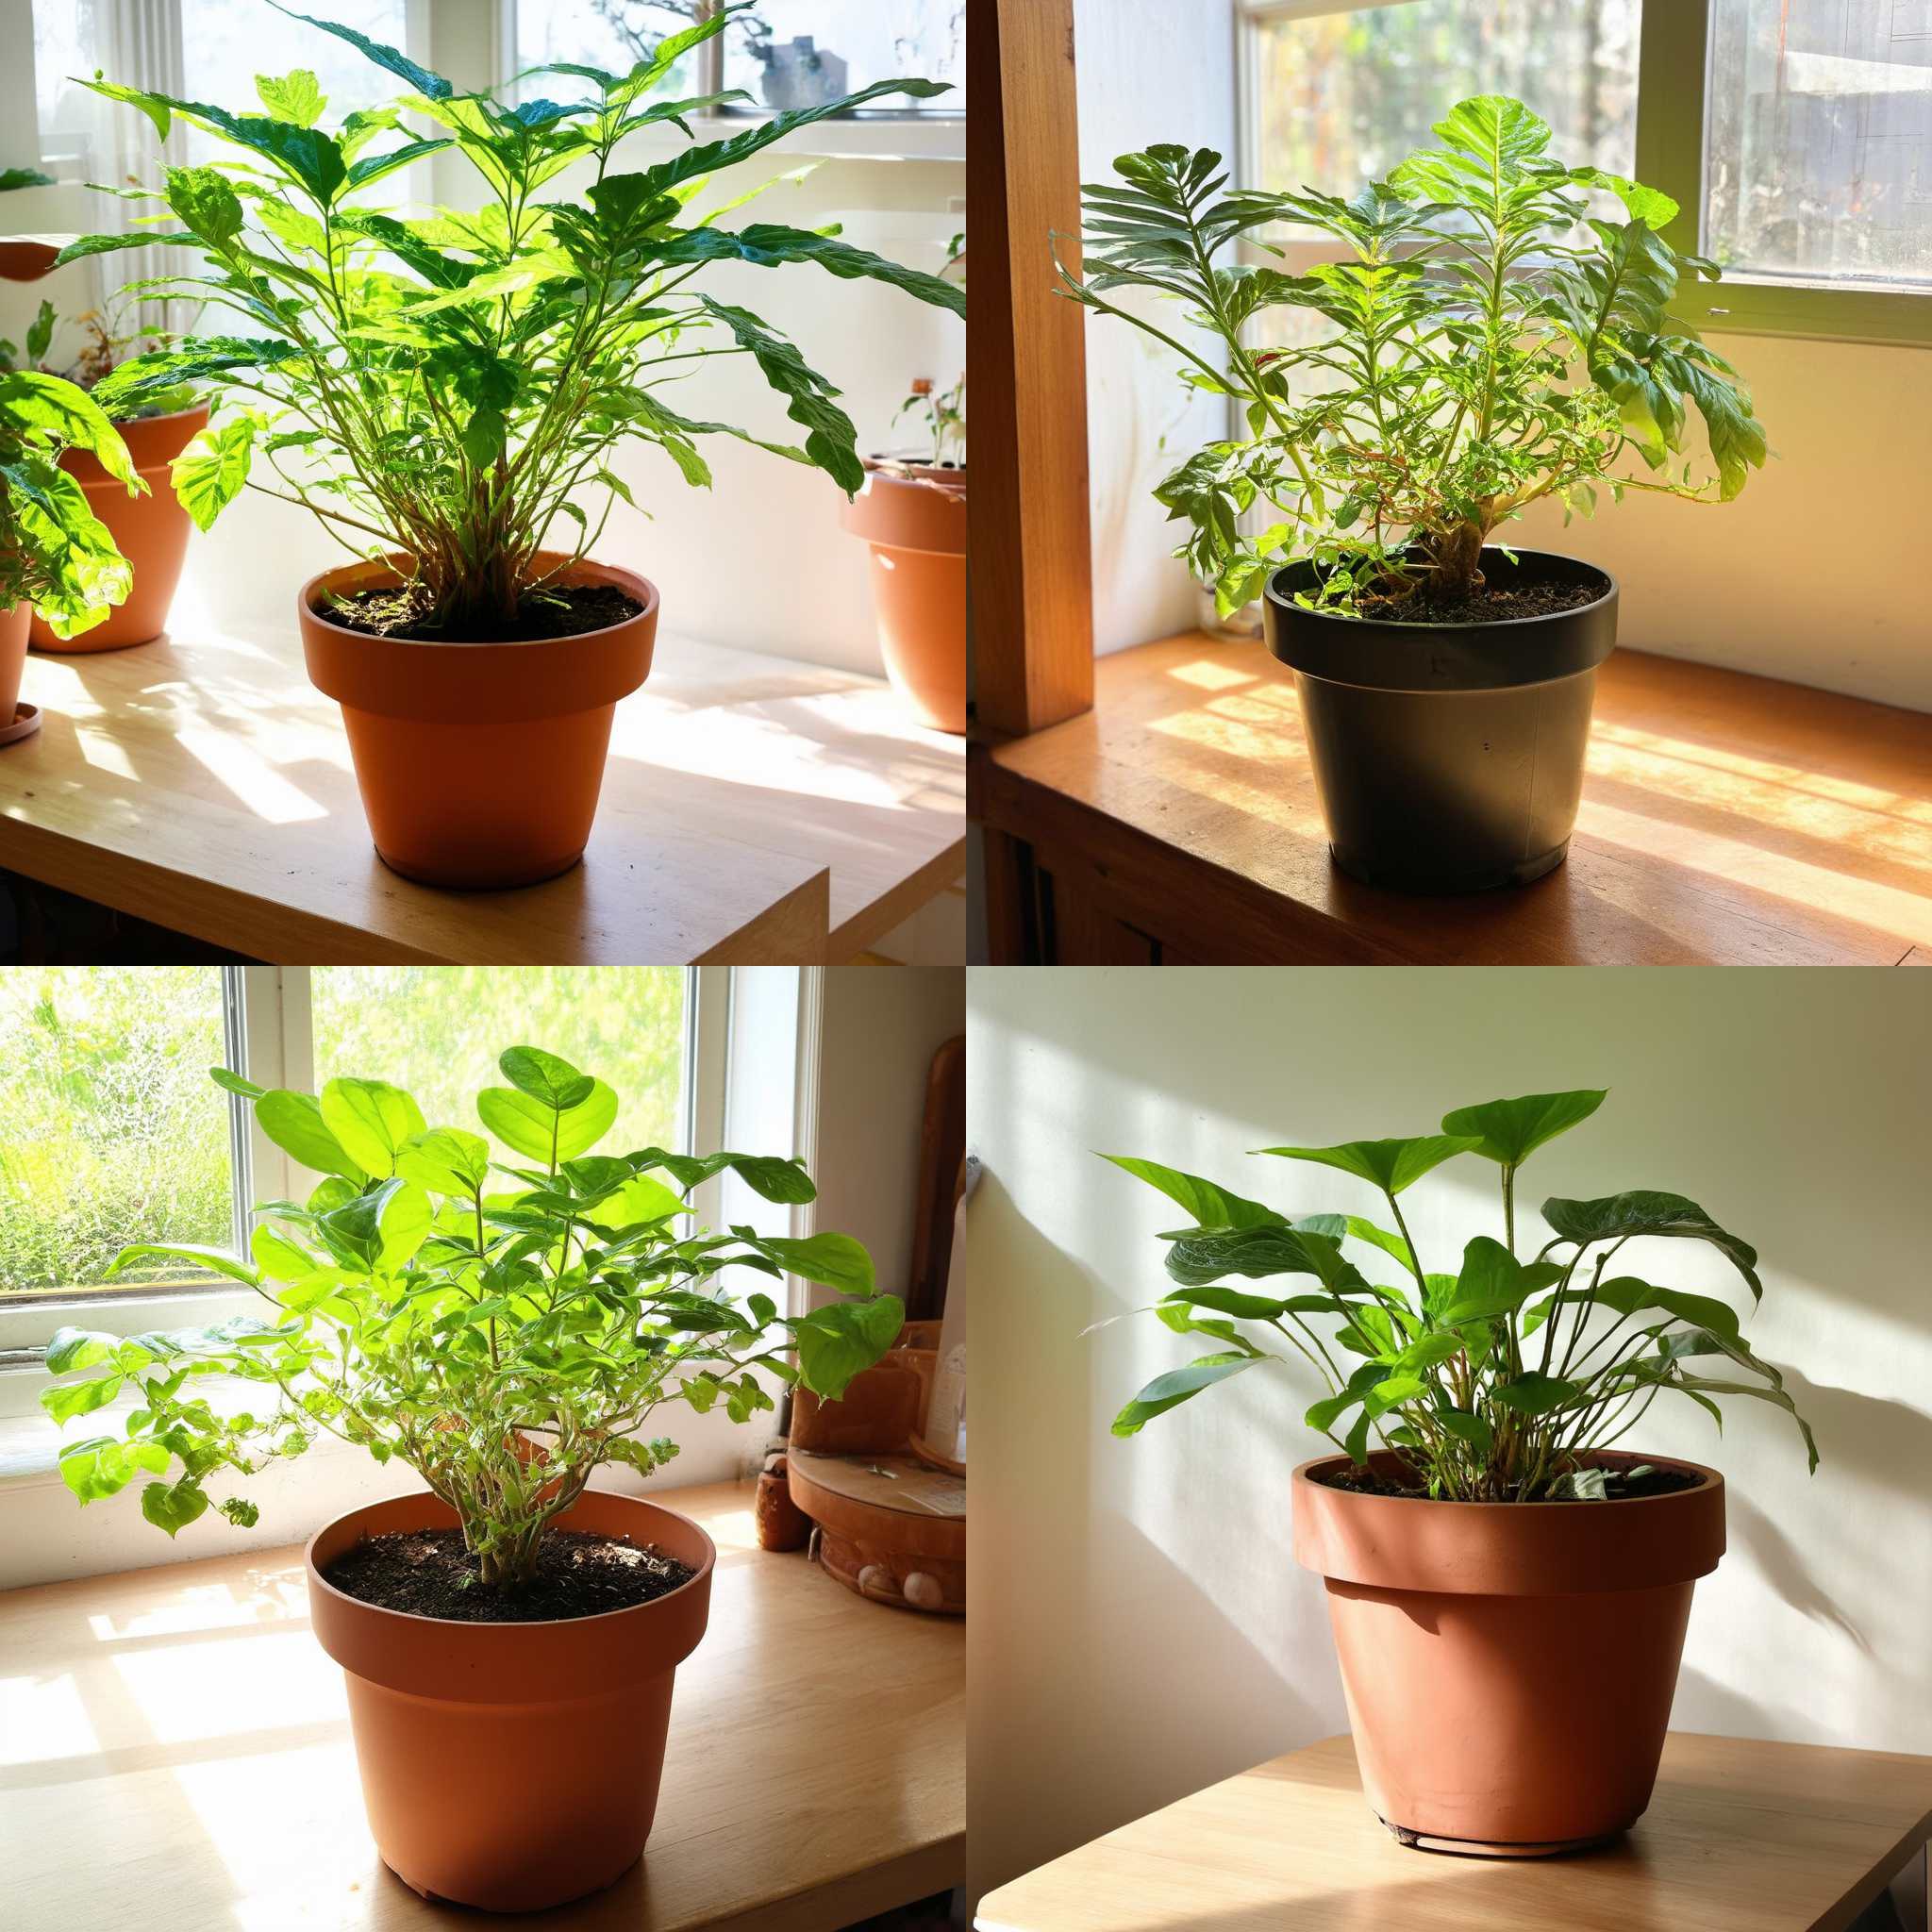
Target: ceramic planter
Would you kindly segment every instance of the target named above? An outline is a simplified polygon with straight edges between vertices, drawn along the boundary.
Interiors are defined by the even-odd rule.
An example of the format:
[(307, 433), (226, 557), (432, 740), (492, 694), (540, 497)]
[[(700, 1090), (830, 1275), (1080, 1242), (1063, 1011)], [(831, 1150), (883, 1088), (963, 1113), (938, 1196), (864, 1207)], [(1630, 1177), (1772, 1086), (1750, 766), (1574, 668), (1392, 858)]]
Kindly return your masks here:
[(920, 722), (938, 730), (962, 734), (966, 725), (966, 566), (967, 509), (964, 472), (914, 464), (883, 467), (873, 461), (865, 489), (841, 511), (844, 526), (871, 545), (871, 577), (882, 655), (890, 679)]
[(312, 1625), (323, 1649), (345, 1670), (351, 1723), (371, 1830), (385, 1864), (421, 1894), (498, 1911), (541, 1910), (610, 1885), (642, 1854), (651, 1827), (662, 1772), (675, 1668), (705, 1636), (715, 1548), (706, 1532), (684, 1516), (634, 1497), (590, 1491), (553, 1525), (656, 1543), (698, 1573), (677, 1591), (637, 1607), (575, 1620), (516, 1624), (459, 1623), (381, 1608), (343, 1594), (323, 1579), (321, 1569), (367, 1535), (456, 1524), (455, 1512), (425, 1494), (357, 1508), (325, 1525), (308, 1545), (307, 1572)]
[[(1604, 1839), (1633, 1824), (1648, 1805), (1665, 1736), (1695, 1579), (1713, 1571), (1724, 1548), (1724, 1479), (1702, 1466), (1607, 1451), (1594, 1459), (1607, 1467), (1642, 1461), (1696, 1474), (1698, 1485), (1671, 1494), (1598, 1503), (1475, 1504), (1355, 1493), (1310, 1479), (1347, 1465), (1335, 1456), (1301, 1465), (1292, 1475), (1294, 1556), (1324, 1577), (1363, 1790), (1376, 1814), (1405, 1841), (1498, 1855), (1537, 1856)], [(1384, 1451), (1370, 1460), (1385, 1470), (1392, 1460)]]
[(27, 651), (31, 608), (24, 603), (0, 611), (0, 746), (29, 735), (38, 725), (40, 713), (31, 707), (24, 717), (20, 715), (19, 695)]
[(67, 450), (59, 462), (81, 484), (94, 515), (105, 525), (134, 573), (129, 596), (100, 624), (74, 638), (60, 639), (37, 616), (31, 624), (33, 648), (58, 654), (84, 654), (118, 649), (151, 641), (163, 631), (180, 577), (192, 522), (175, 495), (171, 478), (172, 460), (208, 425), (208, 404), (170, 414), (116, 423), (147, 490), (133, 497), (88, 451)]
[(1270, 651), (1293, 670), (1312, 770), (1338, 867), (1369, 883), (1417, 892), (1460, 892), (1530, 882), (1562, 863), (1580, 801), (1597, 667), (1614, 648), (1618, 591), (1613, 578), (1590, 564), (1551, 553), (1520, 549), (1514, 564), (1500, 550), (1485, 549), (1481, 565), (1488, 583), (1582, 583), (1599, 591), (1589, 604), (1557, 614), (1479, 625), (1394, 624), (1307, 610), (1292, 600), (1315, 587), (1315, 566), (1304, 561), (1277, 571), (1265, 587), (1264, 624)]
[[(391, 566), (362, 562), (324, 573), (302, 587), (297, 608), (309, 678), (341, 705), (365, 813), (377, 853), (394, 871), (426, 883), (472, 889), (527, 885), (566, 871), (580, 859), (593, 822), (616, 703), (644, 683), (650, 668), (659, 602), (655, 587), (632, 573), (586, 559), (572, 567), (561, 582), (616, 584), (643, 608), (619, 625), (571, 637), (519, 642), (412, 641), (366, 636), (331, 621), (318, 608), (329, 595), (397, 581)], [(562, 560), (543, 552), (535, 560), (541, 574)]]

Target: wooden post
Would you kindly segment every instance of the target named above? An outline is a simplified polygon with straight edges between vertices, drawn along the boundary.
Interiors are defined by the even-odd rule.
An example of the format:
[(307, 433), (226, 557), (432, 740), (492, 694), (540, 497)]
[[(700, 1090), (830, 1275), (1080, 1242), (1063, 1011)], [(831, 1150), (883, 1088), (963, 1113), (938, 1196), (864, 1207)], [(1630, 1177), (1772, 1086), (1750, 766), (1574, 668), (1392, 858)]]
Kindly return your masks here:
[(1054, 235), (1069, 266), (1078, 265), (1079, 178), (1072, 0), (969, 0), (969, 357), (974, 443), (969, 579), (976, 724), (988, 733), (1021, 736), (1091, 708), (1093, 689), (1084, 309), (1058, 293), (1050, 244)]

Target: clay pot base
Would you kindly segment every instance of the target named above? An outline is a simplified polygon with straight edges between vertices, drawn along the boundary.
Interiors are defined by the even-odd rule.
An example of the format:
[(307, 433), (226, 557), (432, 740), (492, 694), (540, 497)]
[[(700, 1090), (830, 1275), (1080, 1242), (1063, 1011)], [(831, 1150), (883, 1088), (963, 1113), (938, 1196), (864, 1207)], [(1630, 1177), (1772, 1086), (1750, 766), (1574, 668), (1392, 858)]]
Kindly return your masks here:
[(13, 719), (0, 729), (0, 747), (26, 739), (40, 730), (42, 721), (42, 714), (39, 707), (23, 702), (18, 705)]
[(1609, 1843), (1621, 1834), (1615, 1833), (1546, 1842), (1525, 1843), (1493, 1842), (1450, 1839), (1419, 1833), (1376, 1816), (1404, 1847), (1440, 1854), (1490, 1858), (1536, 1858), (1575, 1853)]
[(510, 875), (493, 873), (487, 880), (430, 867), (419, 867), (401, 861), (375, 845), (376, 856), (389, 870), (410, 881), (444, 890), (486, 893), (533, 886), (561, 876), (575, 869), (584, 859), (581, 851), (559, 862), (545, 861), (541, 867)]
[(1547, 875), (1565, 862), (1570, 841), (1566, 838), (1562, 843), (1544, 853), (1507, 867), (1470, 875), (1466, 878), (1448, 883), (1437, 875), (1422, 876), (1374, 867), (1343, 854), (1332, 844), (1329, 849), (1336, 869), (1368, 885), (1418, 896), (1457, 896), (1524, 886)]
[[(430, 1904), (467, 1912), (492, 1912), (495, 1908), (451, 1899), (412, 1880), (378, 1851), (378, 1856), (383, 1865), (398, 1882)], [(537, 1908), (542, 1910), (554, 1910), (609, 1890), (643, 1860), (641, 1853), (609, 1877), (596, 1883), (584, 1891), (559, 1901), (555, 1906)], [(512, 1908), (507, 1916), (525, 1916), (519, 1908)]]

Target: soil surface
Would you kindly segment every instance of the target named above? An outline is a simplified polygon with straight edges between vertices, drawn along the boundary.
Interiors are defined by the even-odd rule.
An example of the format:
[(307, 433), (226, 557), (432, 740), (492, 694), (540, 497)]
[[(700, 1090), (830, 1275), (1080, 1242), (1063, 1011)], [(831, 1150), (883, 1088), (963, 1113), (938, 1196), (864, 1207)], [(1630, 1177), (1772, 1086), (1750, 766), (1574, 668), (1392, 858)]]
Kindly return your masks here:
[(518, 642), (575, 636), (609, 627), (639, 615), (644, 607), (614, 584), (549, 587), (523, 597), (512, 625), (490, 627), (467, 622), (458, 637), (441, 626), (420, 622), (414, 601), (397, 590), (365, 590), (329, 600), (322, 612), (331, 621), (358, 633), (417, 641)]
[(465, 1548), (459, 1528), (387, 1533), (365, 1539), (324, 1569), (325, 1579), (347, 1595), (381, 1607), (447, 1620), (469, 1622), (533, 1622), (573, 1619), (632, 1607), (670, 1592), (693, 1577), (694, 1570), (653, 1545), (637, 1546), (626, 1540), (567, 1530), (551, 1530), (540, 1544), (538, 1575), (519, 1591), (505, 1591), (480, 1584), (477, 1560)]
[(1547, 583), (1477, 588), (1470, 592), (1445, 593), (1424, 588), (1403, 599), (1363, 599), (1359, 615), (1374, 622), (1425, 625), (1477, 625), (1553, 615), (1580, 608), (1598, 600), (1604, 593), (1601, 585)]
[[(1607, 1500), (1640, 1499), (1676, 1493), (1698, 1487), (1703, 1478), (1692, 1472), (1659, 1466), (1650, 1468), (1632, 1483), (1622, 1470), (1607, 1470)], [(1314, 1474), (1309, 1478), (1325, 1486), (1357, 1493), (1421, 1500), (1465, 1501), (1461, 1498), (1428, 1499), (1421, 1489), (1386, 1481), (1374, 1473), (1351, 1464), (1339, 1472)], [(1534, 1500), (1556, 1502), (1586, 1501), (1591, 1499), (1544, 1495)]]

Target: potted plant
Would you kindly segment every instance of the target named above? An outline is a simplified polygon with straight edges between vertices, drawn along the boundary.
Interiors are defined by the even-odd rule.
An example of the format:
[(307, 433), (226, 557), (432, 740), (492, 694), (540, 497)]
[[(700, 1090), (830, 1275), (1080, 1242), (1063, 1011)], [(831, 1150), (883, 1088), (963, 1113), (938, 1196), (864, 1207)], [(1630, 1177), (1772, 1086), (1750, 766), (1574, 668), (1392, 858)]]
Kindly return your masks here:
[[(75, 476), (133, 573), (129, 595), (103, 622), (75, 636), (63, 636), (37, 615), (29, 625), (32, 647), (57, 653), (96, 652), (152, 641), (164, 628), (183, 566), (191, 522), (168, 484), (173, 460), (208, 424), (208, 408), (185, 385), (155, 393), (109, 411), (144, 487), (134, 495), (90, 452), (74, 448), (62, 453), (61, 465)], [(89, 310), (75, 318), (83, 339), (69, 365), (50, 371), (47, 360), (59, 321), (52, 303), (43, 300), (24, 340), (26, 363), (62, 375), (84, 391), (94, 391), (110, 375), (131, 343), (161, 344), (153, 331), (128, 326), (113, 311)], [(0, 342), (0, 367), (16, 367), (21, 354), (11, 343)]]
[[(922, 724), (955, 734), (966, 729), (966, 378), (963, 374), (945, 391), (929, 378), (915, 379), (893, 422), (911, 414), (924, 429), (922, 448), (866, 458), (866, 488), (841, 509), (844, 527), (870, 544), (871, 576), (881, 652), (890, 680)], [(961, 233), (949, 242), (944, 274), (963, 284), (965, 242)]]
[(117, 485), (132, 495), (143, 488), (120, 435), (101, 408), (75, 385), (43, 372), (0, 369), (0, 745), (17, 741), (39, 728), (40, 711), (18, 702), (31, 620), (42, 621), (61, 639), (76, 636), (104, 622), (110, 608), (128, 596), (131, 573), (89, 493), (60, 460), (68, 451), (86, 452)]
[[(1155, 1161), (1107, 1157), (1180, 1205), (1194, 1224), (1164, 1236), (1171, 1287), (1155, 1311), (1176, 1333), (1209, 1337), (1212, 1351), (1149, 1382), (1112, 1424), (1124, 1437), (1206, 1389), (1267, 1362), (1303, 1360), (1326, 1387), (1305, 1419), (1338, 1449), (1291, 1474), (1295, 1557), (1324, 1576), (1365, 1795), (1402, 1841), (1521, 1855), (1557, 1851), (1623, 1831), (1647, 1806), (1665, 1734), (1695, 1578), (1714, 1569), (1724, 1547), (1723, 1477), (1701, 1465), (1616, 1449), (1663, 1391), (1679, 1391), (1721, 1421), (1716, 1398), (1743, 1394), (1773, 1403), (1796, 1420), (1815, 1471), (1817, 1448), (1776, 1369), (1752, 1353), (1730, 1304), (1607, 1269), (1631, 1242), (1659, 1238), (1709, 1242), (1760, 1299), (1756, 1251), (1683, 1196), (1646, 1191), (1542, 1204), (1550, 1239), (1519, 1259), (1515, 1180), (1530, 1153), (1595, 1112), (1602, 1091), (1528, 1095), (1451, 1111), (1434, 1136), (1259, 1151), (1338, 1169), (1365, 1182), (1386, 1202), (1392, 1229), (1356, 1214), (1293, 1217)], [(1455, 1273), (1427, 1272), (1398, 1198), (1436, 1166), (1467, 1154), (1499, 1167), (1502, 1239), (1472, 1238)], [(1370, 1279), (1343, 1251), (1352, 1241), (1357, 1257), (1404, 1276), (1399, 1286)], [(1252, 1279), (1307, 1277), (1287, 1293), (1257, 1292)]]
[[(1765, 434), (1729, 364), (1667, 311), (1683, 273), (1718, 278), (1713, 263), (1678, 253), (1660, 233), (1679, 212), (1672, 198), (1630, 180), (1549, 158), (1550, 127), (1517, 100), (1489, 95), (1461, 102), (1433, 130), (1439, 142), (1353, 196), (1227, 191), (1218, 154), (1164, 145), (1120, 158), (1120, 184), (1086, 189), (1085, 277), (1060, 270), (1065, 293), (1153, 334), (1185, 358), (1184, 380), (1227, 399), (1241, 428), (1189, 457), (1155, 492), (1191, 532), (1180, 552), (1229, 613), (1261, 591), (1270, 650), (1292, 669), (1335, 862), (1356, 877), (1408, 891), (1457, 891), (1532, 880), (1562, 861), (1580, 796), (1596, 667), (1614, 646), (1617, 585), (1599, 568), (1554, 553), (1510, 549), (1496, 534), (1538, 501), (1590, 514), (1601, 485), (1708, 502), (1733, 499), (1766, 456)], [(1296, 275), (1250, 261), (1215, 265), (1230, 242), (1276, 255), (1258, 236), (1278, 222), (1306, 225), (1341, 242), (1347, 256)], [(1211, 359), (1108, 297), (1124, 288), (1179, 298), (1217, 349)], [(1251, 348), (1253, 318), (1281, 307), (1311, 311), (1322, 333), (1306, 347)], [(1714, 476), (1682, 459), (1688, 400), (1702, 418)], [(1591, 195), (1614, 197), (1624, 220), (1590, 218)], [(1633, 450), (1655, 475), (1619, 470)]]
[[(83, 239), (61, 258), (138, 244), (200, 255), (201, 267), (164, 279), (158, 292), (203, 299), (244, 333), (192, 335), (123, 364), (97, 392), (111, 408), (189, 381), (216, 392), (217, 420), (174, 468), (176, 494), (203, 529), (246, 486), (304, 505), (361, 557), (303, 586), (296, 606), (310, 678), (341, 704), (374, 842), (394, 870), (436, 884), (499, 887), (532, 882), (577, 862), (593, 817), (614, 706), (648, 675), (659, 600), (642, 575), (588, 556), (625, 485), (608, 465), (621, 440), (655, 441), (692, 486), (710, 482), (699, 440), (722, 431), (824, 470), (850, 494), (864, 481), (852, 426), (831, 384), (754, 312), (692, 287), (714, 264), (815, 264), (838, 277), (875, 279), (959, 312), (958, 290), (824, 234), (765, 223), (731, 229), (717, 219), (745, 196), (691, 213), (708, 180), (844, 103), (779, 116), (625, 172), (612, 166), (627, 135), (674, 127), (720, 100), (651, 99), (680, 58), (744, 9), (727, 7), (674, 34), (625, 75), (572, 64), (544, 70), (581, 99), (505, 106), (451, 83), (349, 27), (315, 21), (404, 80), (410, 92), (323, 131), (324, 100), (308, 72), (258, 81), (263, 113), (239, 113), (100, 81), (95, 91), (141, 109), (164, 132), (177, 116), (242, 152), (225, 167), (167, 168), (163, 198), (177, 225)], [(715, 355), (745, 358), (783, 398), (805, 441), (793, 447), (680, 412), (672, 387)], [(482, 207), (399, 219), (371, 194), (400, 169), (437, 152), (462, 159), (482, 184)], [(591, 176), (582, 195), (544, 196), (571, 166)], [(854, 95), (940, 92), (937, 83), (892, 80)]]
[[(727, 1168), (767, 1201), (808, 1203), (815, 1191), (798, 1161), (733, 1154), (593, 1153), (618, 1109), (611, 1088), (540, 1049), (512, 1047), (499, 1060), (507, 1084), (477, 1096), (479, 1122), (515, 1158), (500, 1165), (477, 1132), (428, 1124), (409, 1095), (380, 1079), (335, 1078), (317, 1095), (264, 1090), (220, 1068), (213, 1077), (249, 1101), (262, 1133), (323, 1179), (307, 1200), (259, 1208), (248, 1257), (152, 1242), (126, 1247), (113, 1265), (187, 1260), (248, 1285), (269, 1305), (264, 1316), (129, 1339), (63, 1328), (47, 1352), (50, 1371), (86, 1373), (45, 1391), (44, 1407), (63, 1424), (128, 1392), (139, 1402), (121, 1432), (63, 1444), (59, 1470), (84, 1505), (145, 1475), (142, 1513), (172, 1536), (213, 1507), (238, 1524), (255, 1524), (258, 1506), (237, 1495), (213, 1503), (208, 1486), (223, 1470), (249, 1474), (332, 1434), (419, 1473), (423, 1492), (353, 1510), (320, 1528), (306, 1552), (311, 1616), (319, 1641), (342, 1666), (371, 1828), (385, 1862), (419, 1892), (496, 1909), (539, 1909), (607, 1885), (636, 1860), (647, 1840), (661, 1771), (675, 1666), (704, 1637), (714, 1549), (702, 1529), (668, 1507), (588, 1485), (608, 1464), (650, 1474), (677, 1453), (673, 1440), (641, 1434), (658, 1407), (677, 1400), (741, 1421), (774, 1406), (759, 1373), (832, 1398), (887, 1350), (902, 1324), (902, 1303), (875, 1292), (867, 1251), (842, 1233), (784, 1239), (693, 1225), (685, 1191)], [(840, 1291), (829, 1307), (789, 1318), (763, 1293), (738, 1300), (717, 1279), (727, 1267), (799, 1275)], [(245, 1408), (217, 1407), (203, 1391), (210, 1375), (241, 1382)]]

